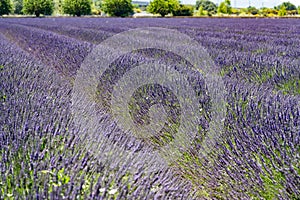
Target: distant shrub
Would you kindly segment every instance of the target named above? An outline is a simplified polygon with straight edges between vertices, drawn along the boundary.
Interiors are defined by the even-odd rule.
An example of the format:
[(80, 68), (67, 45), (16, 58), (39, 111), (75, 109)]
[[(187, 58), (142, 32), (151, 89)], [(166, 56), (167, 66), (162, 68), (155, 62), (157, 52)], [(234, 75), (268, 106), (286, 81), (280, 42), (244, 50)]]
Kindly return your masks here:
[(12, 6), (10, 0), (1, 0), (0, 3), (0, 16), (4, 15), (5, 14), (9, 14), (12, 8)]
[(147, 8), (148, 12), (155, 14), (159, 14), (163, 17), (169, 14), (174, 12), (175, 9), (178, 9), (179, 5), (179, 1), (177, 0), (152, 0)]
[(54, 8), (54, 4), (53, 0), (24, 0), (23, 3), (23, 12), (26, 14), (33, 14), (37, 17), (39, 17), (41, 14), (46, 15), (51, 15), (53, 12)]
[(69, 14), (75, 16), (87, 15), (91, 14), (92, 11), (91, 8), (92, 3), (91, 0), (65, 0), (63, 4), (63, 11), (65, 14)]
[(193, 16), (194, 8), (192, 6), (184, 5), (181, 4), (180, 6), (173, 10), (172, 14), (174, 15), (172, 16)]
[(284, 2), (276, 7), (274, 7), (278, 10), (280, 10), (283, 6), (287, 9), (286, 10), (290, 11), (295, 10), (298, 8), (296, 6), (288, 1), (289, 2)]
[(290, 10), (292, 11), (288, 10), (287, 11), (287, 15), (297, 15), (297, 10)]
[(92, 9), (92, 15), (101, 15), (101, 10), (99, 9)]
[(255, 15), (259, 13), (259, 11), (256, 7), (250, 6), (247, 8), (247, 14), (250, 14)]
[(278, 15), (280, 16), (284, 16), (288, 13), (287, 12), (286, 8), (283, 4), (278, 12)]
[(279, 12), (275, 9), (271, 8), (261, 8), (259, 13), (264, 16), (272, 17), (277, 15), (278, 13)]
[(126, 17), (132, 14), (133, 14), (133, 6), (131, 0), (104, 0), (102, 7), (102, 9), (103, 11), (111, 16), (122, 17)]
[(201, 5), (203, 7), (201, 8), (205, 11), (208, 11), (209, 14), (215, 14), (217, 12), (217, 8), (216, 4), (209, 0), (197, 0), (196, 3), (196, 7), (195, 5), (196, 10), (200, 10)]
[(243, 11), (240, 9), (234, 8), (233, 7), (231, 11), (233, 15), (240, 15)]
[(221, 2), (217, 10), (217, 11), (220, 15), (221, 13), (226, 14), (231, 14), (231, 8), (232, 10), (231, 6), (231, 2), (230, 0), (226, 0), (222, 2)]

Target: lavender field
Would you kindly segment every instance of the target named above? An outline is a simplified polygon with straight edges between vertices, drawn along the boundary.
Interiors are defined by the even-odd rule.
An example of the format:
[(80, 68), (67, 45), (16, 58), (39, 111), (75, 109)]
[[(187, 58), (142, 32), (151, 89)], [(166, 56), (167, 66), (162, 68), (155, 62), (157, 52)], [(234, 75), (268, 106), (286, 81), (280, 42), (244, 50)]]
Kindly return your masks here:
[[(300, 21), (296, 19), (154, 18), (8, 18), (0, 19), (0, 199), (263, 199), (300, 199)], [(224, 85), (225, 115), (222, 119), (223, 129), (217, 130), (218, 138), (207, 154), (202, 153), (203, 140), (209, 131), (211, 122), (215, 120), (212, 114), (213, 100), (207, 88), (207, 83), (201, 70), (192, 68), (182, 57), (161, 49), (143, 49), (125, 54), (112, 62), (111, 68), (105, 71), (103, 76), (97, 78), (96, 93), (92, 96), (82, 96), (73, 89), (86, 85), (84, 72), (81, 68), (96, 47), (110, 38), (136, 28), (141, 28), (158, 27), (177, 31), (193, 39), (207, 51)], [(163, 86), (145, 84), (134, 92), (128, 106), (131, 118), (139, 127), (149, 123), (150, 107), (157, 103), (162, 104), (167, 114), (167, 121), (160, 132), (146, 139), (119, 130), (116, 124), (111, 121), (114, 112), (111, 107), (114, 86), (126, 73), (141, 64), (154, 62), (154, 60), (172, 67), (189, 78), (189, 82), (197, 94), (200, 114), (197, 125), (184, 121), (183, 126), (196, 128), (195, 137), (188, 141), (188, 148), (180, 149), (176, 159), (167, 162), (166, 158), (171, 157), (171, 153), (163, 156), (154, 152), (174, 140), (174, 134), (179, 131), (182, 120), (183, 111), (179, 104), (180, 98)], [(91, 115), (98, 117), (97, 123), (91, 123)], [(146, 35), (135, 40), (149, 40)], [(95, 108), (90, 109), (91, 103), (95, 103)], [(84, 134), (94, 132), (93, 137)]]

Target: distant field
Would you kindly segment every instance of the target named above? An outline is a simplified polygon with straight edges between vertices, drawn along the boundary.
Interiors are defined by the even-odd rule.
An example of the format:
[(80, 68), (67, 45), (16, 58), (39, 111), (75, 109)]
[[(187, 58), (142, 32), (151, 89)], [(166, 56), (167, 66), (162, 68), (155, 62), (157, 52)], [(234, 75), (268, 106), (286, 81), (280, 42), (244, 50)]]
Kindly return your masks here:
[[(0, 18), (0, 199), (271, 199), (300, 199), (300, 20), (294, 19), (183, 18)], [(97, 80), (96, 90), (92, 96), (81, 96), (74, 92), (81, 84), (76, 77), (86, 73), (81, 67), (91, 53), (108, 39), (129, 30), (148, 27), (158, 27), (177, 31), (188, 36), (205, 48), (211, 59), (226, 90), (224, 98), (226, 109), (225, 117), (222, 121), (224, 127), (217, 131), (218, 139), (205, 156), (200, 156), (203, 138), (208, 134), (211, 122), (215, 120), (212, 116), (213, 99), (208, 90), (204, 71), (199, 68), (189, 67), (194, 64), (185, 62), (184, 58), (162, 49), (144, 49), (128, 53), (116, 58)], [(199, 113), (195, 136), (190, 142), (187, 149), (178, 148), (180, 153), (173, 162), (165, 162), (166, 157), (153, 153), (175, 140), (174, 134), (181, 131), (180, 126), (195, 126), (191, 123), (180, 124), (185, 113), (180, 103), (181, 98), (162, 86), (148, 84), (137, 88), (128, 104), (129, 115), (138, 127), (150, 125), (151, 106), (161, 103), (167, 114), (167, 121), (159, 133), (148, 139), (136, 137), (129, 131), (123, 131), (118, 128), (118, 123), (113, 121), (114, 111), (112, 107), (113, 90), (123, 77), (140, 64), (154, 63), (155, 60), (174, 69), (180, 74), (184, 74), (195, 91), (199, 105)], [(93, 115), (99, 116), (97, 123), (90, 123)], [(146, 31), (144, 36), (135, 39), (148, 41)], [(94, 102), (95, 106), (91, 111), (89, 102)], [(88, 135), (93, 131), (93, 137)]]

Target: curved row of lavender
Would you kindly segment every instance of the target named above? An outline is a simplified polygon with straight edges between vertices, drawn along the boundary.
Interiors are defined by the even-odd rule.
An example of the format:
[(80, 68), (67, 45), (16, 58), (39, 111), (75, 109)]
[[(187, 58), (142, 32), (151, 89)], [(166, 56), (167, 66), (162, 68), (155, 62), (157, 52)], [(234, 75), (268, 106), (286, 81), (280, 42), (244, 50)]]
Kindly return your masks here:
[[(296, 199), (300, 197), (300, 125), (300, 88), (300, 33), (300, 23), (296, 20), (288, 19), (130, 19), (48, 18), (50, 19), (0, 19), (0, 95), (1, 101), (0, 116), (0, 198), (57, 199), (237, 199)], [(101, 154), (96, 156), (83, 146), (73, 122), (71, 110), (71, 100), (72, 86), (76, 73), (84, 59), (95, 46), (114, 34), (134, 28), (155, 26), (175, 29), (192, 37), (205, 47), (219, 68), (227, 89), (227, 113), (225, 121), (225, 128), (212, 152), (204, 158), (198, 156), (202, 140), (208, 128), (210, 103), (209, 97), (205, 97), (205, 87), (198, 85), (202, 96), (201, 102), (204, 109), (200, 132), (188, 152), (174, 163), (162, 168), (156, 159), (145, 164), (143, 157), (148, 152), (140, 150), (146, 145), (144, 141), (136, 141), (142, 145), (136, 149), (125, 143), (128, 139), (112, 134), (107, 135), (107, 141), (100, 142)], [(154, 57), (163, 61), (169, 59), (171, 55), (149, 51), (123, 57), (116, 63), (129, 66), (132, 62)], [(142, 151), (139, 158), (132, 154), (125, 158), (122, 152), (111, 154), (118, 145), (124, 145), (128, 151)], [(154, 144), (161, 145), (157, 140)]]

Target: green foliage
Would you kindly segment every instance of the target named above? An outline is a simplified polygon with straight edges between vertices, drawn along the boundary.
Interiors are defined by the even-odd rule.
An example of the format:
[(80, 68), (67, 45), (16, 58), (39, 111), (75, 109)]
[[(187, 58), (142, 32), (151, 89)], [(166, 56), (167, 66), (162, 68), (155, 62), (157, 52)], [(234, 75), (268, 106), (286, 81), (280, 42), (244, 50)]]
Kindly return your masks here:
[(179, 3), (178, 0), (155, 0), (151, 1), (147, 9), (148, 9), (149, 12), (155, 14), (159, 14), (163, 17), (172, 12), (179, 7)]
[(11, 4), (10, 0), (1, 0), (0, 3), (0, 16), (4, 15), (5, 14), (9, 14), (12, 8), (12, 4)]
[(102, 7), (102, 9), (103, 11), (111, 16), (124, 17), (126, 17), (132, 14), (133, 14), (133, 6), (131, 0), (104, 0)]
[(0, 100), (4, 102), (6, 101), (7, 97), (5, 94), (0, 93)]
[(231, 4), (230, 0), (226, 0), (222, 2), (221, 2), (218, 8), (218, 13), (229, 14), (233, 13), (231, 11), (232, 7), (231, 9)]
[(268, 200), (272, 200), (276, 198), (281, 189), (285, 188), (284, 187), (281, 183), (285, 181), (285, 177), (283, 173), (277, 170), (273, 167), (271, 159), (266, 156), (263, 154), (262, 153), (263, 161), (267, 167), (267, 168), (272, 169), (268, 171), (263, 168), (264, 173), (261, 174), (260, 177), (262, 179), (263, 183), (263, 188), (261, 189), (259, 189), (259, 195), (264, 199)]
[(48, 190), (51, 192), (52, 192), (54, 187), (60, 187), (60, 186), (68, 184), (70, 180), (70, 176), (65, 173), (65, 169), (63, 168), (59, 170), (54, 169), (53, 171), (47, 170), (41, 170), (40, 172), (41, 174), (45, 174), (49, 175), (49, 180), (48, 184), (50, 189)]
[(279, 84), (277, 85), (277, 89), (282, 91), (284, 95), (285, 94), (296, 95), (300, 95), (300, 78), (295, 77), (293, 78), (292, 78), (285, 82), (281, 84)]
[(175, 16), (193, 16), (194, 9), (193, 6), (184, 5), (180, 4), (180, 6), (174, 9), (172, 13), (174, 17)]
[(297, 7), (293, 4), (289, 2), (284, 2), (275, 8), (278, 10), (280, 10), (282, 7), (283, 5), (285, 7), (287, 11), (297, 10)]
[(232, 14), (237, 15), (241, 14), (242, 10), (243, 9), (232, 8), (231, 10)]
[(288, 13), (287, 12), (286, 8), (283, 4), (278, 12), (278, 15), (280, 16), (284, 16)]
[(100, 0), (93, 0), (92, 7), (91, 11), (93, 15), (100, 15), (101, 13), (102, 1)]
[(225, 2), (221, 2), (219, 6), (218, 7), (217, 12), (220, 13), (226, 13), (226, 7)]
[(260, 10), (260, 14), (262, 14), (264, 16), (273, 16), (278, 14), (278, 11), (276, 9), (270, 8), (261, 8)]
[(199, 15), (202, 16), (204, 15), (204, 12), (202, 4), (199, 9)]
[(63, 7), (63, 11), (65, 14), (69, 14), (75, 16), (87, 15), (91, 14), (91, 8), (92, 4), (91, 0), (64, 0)]
[(54, 4), (53, 0), (24, 0), (23, 3), (23, 12), (27, 14), (33, 14), (37, 16), (35, 17), (39, 17), (41, 14), (46, 15), (51, 15), (53, 12), (54, 8)]
[(134, 13), (141, 13), (143, 11), (139, 8), (134, 8)]
[(101, 15), (101, 11), (102, 10), (98, 9), (93, 8), (91, 12), (92, 15)]
[(287, 15), (297, 15), (298, 11), (296, 10), (287, 10)]
[(265, 83), (274, 77), (276, 73), (276, 71), (273, 67), (273, 69), (269, 69), (262, 71), (254, 73), (252, 77), (250, 79), (257, 83), (261, 84)]
[[(34, 181), (34, 173), (32, 169), (30, 169), (30, 155), (28, 152), (24, 152), (21, 148), (16, 151), (10, 154), (12, 159), (9, 160), (9, 162), (4, 162), (6, 161), (1, 160), (2, 164), (7, 166), (7, 167), (11, 166), (11, 172), (13, 173), (6, 173), (0, 177), (0, 198), (1, 200), (4, 196), (4, 199), (21, 199), (17, 197), (23, 196), (22, 197), (29, 195), (29, 191), (31, 191), (33, 187)], [(26, 174), (27, 179), (21, 180), (19, 179), (20, 174)], [(1, 151), (0, 149), (0, 156), (1, 156), (4, 150), (3, 148)], [(7, 151), (8, 150), (11, 150), (12, 147), (8, 147)], [(20, 164), (24, 162), (23, 166)]]
[(23, 14), (23, 0), (13, 0), (13, 8), (14, 14)]
[(255, 15), (259, 13), (259, 11), (256, 7), (250, 6), (247, 8), (247, 14), (250, 14)]
[(202, 5), (203, 10), (208, 11), (208, 13), (213, 14), (215, 14), (217, 12), (217, 8), (216, 4), (209, 0), (197, 0), (196, 3), (196, 10), (199, 10)]
[(230, 0), (226, 0), (224, 1), (226, 5), (230, 6), (231, 5), (231, 1)]

